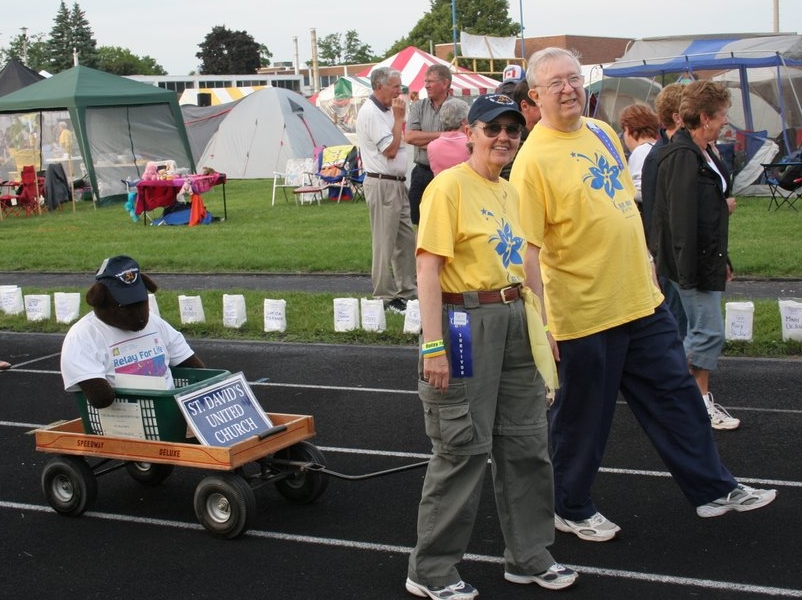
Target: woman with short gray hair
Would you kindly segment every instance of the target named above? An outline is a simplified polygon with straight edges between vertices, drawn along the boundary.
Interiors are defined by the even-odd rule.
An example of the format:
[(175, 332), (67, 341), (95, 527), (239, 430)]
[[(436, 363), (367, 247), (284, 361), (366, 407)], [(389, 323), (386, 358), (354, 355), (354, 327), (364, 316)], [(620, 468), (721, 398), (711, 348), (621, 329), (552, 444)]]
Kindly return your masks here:
[(468, 142), (465, 130), (469, 108), (468, 104), (459, 98), (450, 97), (442, 105), (439, 113), (442, 132), (438, 139), (431, 141), (427, 148), (430, 166), (435, 175), (446, 169), (466, 161), (469, 157)]

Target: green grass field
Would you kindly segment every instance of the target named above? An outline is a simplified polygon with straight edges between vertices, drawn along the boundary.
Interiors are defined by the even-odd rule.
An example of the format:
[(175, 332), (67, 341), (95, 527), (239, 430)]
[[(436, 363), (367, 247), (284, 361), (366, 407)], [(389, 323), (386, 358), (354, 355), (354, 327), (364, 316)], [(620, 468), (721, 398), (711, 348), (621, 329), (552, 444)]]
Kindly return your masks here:
[[(226, 273), (230, 272), (317, 273), (369, 273), (371, 257), (368, 212), (364, 203), (343, 202), (296, 206), (292, 197), (285, 199), (279, 190), (276, 205), (271, 207), (271, 180), (233, 180), (226, 185), (226, 220), (198, 227), (153, 227), (134, 222), (121, 204), (95, 208), (91, 202), (77, 202), (75, 213), (68, 204), (62, 210), (32, 218), (10, 217), (0, 222), (0, 271), (27, 271), (92, 273), (107, 255), (128, 254), (136, 258), (146, 272)], [(266, 293), (243, 290), (221, 290), (202, 294), (207, 323), (180, 326), (188, 336), (316, 342), (413, 344), (416, 336), (403, 333), (403, 317), (387, 313), (388, 330), (380, 334), (361, 331), (334, 334), (332, 294), (306, 294), (271, 289), (269, 296), (287, 299), (288, 330), (283, 333), (263, 333), (262, 306)], [(802, 278), (802, 244), (798, 243), (802, 214), (786, 209), (769, 212), (767, 198), (740, 198), (730, 225), (730, 252), (737, 278)], [(782, 341), (777, 301), (755, 301), (754, 342), (727, 343), (726, 355), (767, 356), (802, 356), (802, 344)], [(222, 293), (242, 293), (246, 299), (248, 323), (237, 331), (222, 327)], [(22, 316), (0, 315), (0, 329), (18, 331), (66, 331), (68, 326), (51, 321), (31, 323)], [(180, 321), (176, 295), (196, 291), (182, 290), (174, 293), (158, 292), (161, 314), (177, 325)], [(222, 188), (218, 187), (203, 196), (207, 207), (215, 217), (224, 217)], [(24, 289), (24, 293), (52, 293), (56, 291), (86, 291), (78, 287), (60, 290)], [(14, 283), (12, 274), (0, 283)]]

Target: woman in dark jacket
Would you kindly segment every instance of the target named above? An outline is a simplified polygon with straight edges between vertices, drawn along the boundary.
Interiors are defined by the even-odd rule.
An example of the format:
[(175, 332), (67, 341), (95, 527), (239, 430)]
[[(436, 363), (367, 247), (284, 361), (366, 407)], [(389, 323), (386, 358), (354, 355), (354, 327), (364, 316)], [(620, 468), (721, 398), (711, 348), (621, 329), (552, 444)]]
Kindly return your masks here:
[(730, 175), (715, 148), (715, 142), (727, 120), (727, 112), (731, 103), (729, 90), (719, 82), (697, 81), (685, 86), (679, 111), (684, 125), (660, 151), (656, 197), (651, 237), (652, 251), (656, 256), (658, 274), (668, 277), (677, 288), (688, 319), (687, 332), (682, 332), (690, 367), (704, 400), (714, 429), (736, 429), (740, 422), (714, 401), (709, 389), (709, 373), (715, 369), (724, 344), (724, 324), (721, 312), (721, 301), (726, 282), (733, 278), (728, 256), (728, 219), (735, 206), (735, 198), (730, 196)]

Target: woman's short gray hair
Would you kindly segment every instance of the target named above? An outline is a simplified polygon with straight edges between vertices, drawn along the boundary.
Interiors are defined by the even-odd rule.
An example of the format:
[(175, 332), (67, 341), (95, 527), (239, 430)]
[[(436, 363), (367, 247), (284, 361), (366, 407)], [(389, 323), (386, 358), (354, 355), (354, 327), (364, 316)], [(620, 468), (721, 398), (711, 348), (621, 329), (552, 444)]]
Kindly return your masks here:
[(469, 111), (469, 107), (467, 103), (454, 97), (450, 97), (445, 100), (441, 106), (439, 112), (440, 121), (443, 131), (455, 131), (461, 128), (467, 120), (467, 116)]

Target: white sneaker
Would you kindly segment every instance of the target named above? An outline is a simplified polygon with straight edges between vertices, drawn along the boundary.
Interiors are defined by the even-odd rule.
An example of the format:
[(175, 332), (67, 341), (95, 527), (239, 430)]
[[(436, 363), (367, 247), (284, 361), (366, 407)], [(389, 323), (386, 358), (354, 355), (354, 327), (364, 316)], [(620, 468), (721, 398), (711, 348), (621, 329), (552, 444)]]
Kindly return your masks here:
[(702, 395), (711, 423), (712, 429), (723, 430), (733, 430), (739, 427), (740, 420), (731, 416), (723, 407), (715, 402), (712, 393), (709, 392)]
[(414, 581), (408, 577), (405, 584), (405, 588), (409, 593), (419, 597), (430, 598), (433, 600), (471, 600), (480, 594), (473, 586), (461, 580), (455, 584), (447, 586), (425, 586)]
[(696, 509), (698, 516), (706, 518), (720, 516), (730, 511), (744, 512), (760, 508), (772, 502), (776, 497), (776, 490), (772, 489), (756, 489), (739, 483), (736, 488), (727, 495), (706, 504), (697, 507)]
[(570, 586), (575, 582), (578, 577), (578, 573), (572, 569), (558, 563), (554, 563), (550, 568), (538, 575), (529, 576), (525, 575), (518, 575), (506, 572), (504, 576), (507, 581), (519, 584), (524, 584), (535, 583), (546, 589), (559, 590)]
[(583, 540), (590, 541), (603, 542), (613, 539), (621, 529), (618, 525), (610, 521), (600, 513), (598, 512), (587, 519), (576, 521), (570, 521), (555, 514), (555, 526), (559, 531), (573, 533)]

